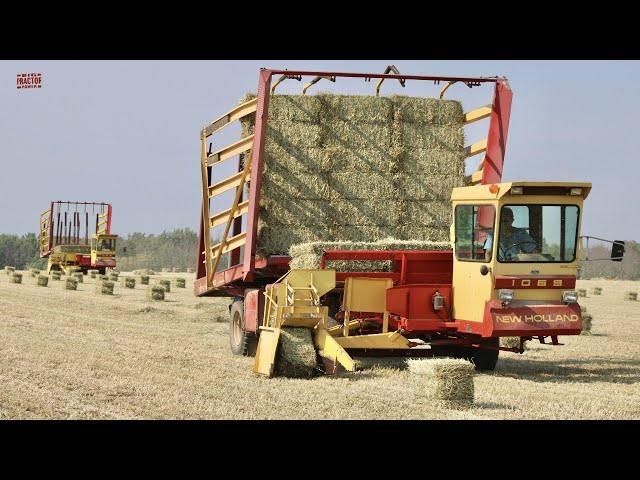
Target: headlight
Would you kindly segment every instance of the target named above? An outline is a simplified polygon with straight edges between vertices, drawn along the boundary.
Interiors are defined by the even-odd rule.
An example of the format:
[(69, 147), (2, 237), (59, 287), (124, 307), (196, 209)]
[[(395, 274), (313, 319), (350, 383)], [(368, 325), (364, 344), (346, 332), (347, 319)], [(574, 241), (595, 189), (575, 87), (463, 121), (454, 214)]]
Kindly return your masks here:
[(510, 289), (500, 289), (499, 292), (499, 298), (503, 305), (507, 305), (513, 300), (514, 296), (514, 291)]
[(564, 291), (562, 295), (562, 301), (565, 303), (574, 303), (578, 301), (578, 295), (576, 291)]

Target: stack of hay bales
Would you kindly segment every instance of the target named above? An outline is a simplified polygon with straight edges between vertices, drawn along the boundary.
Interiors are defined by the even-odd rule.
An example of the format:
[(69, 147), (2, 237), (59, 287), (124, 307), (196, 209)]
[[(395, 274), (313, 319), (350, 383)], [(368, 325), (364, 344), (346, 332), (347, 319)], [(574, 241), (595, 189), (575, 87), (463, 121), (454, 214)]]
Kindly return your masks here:
[(22, 273), (17, 272), (13, 272), (10, 276), (10, 283), (21, 284), (22, 282)]
[[(464, 146), (462, 105), (457, 101), (426, 98), (323, 95), (311, 96), (277, 95), (271, 97), (264, 154), (264, 163), (258, 224), (258, 253), (263, 256), (288, 253), (290, 245), (322, 240), (337, 241), (371, 242), (390, 237), (402, 240), (448, 241), (451, 216), (450, 199), (451, 188), (464, 185)], [(254, 119), (250, 118), (243, 123), (243, 136), (253, 133)]]
[(625, 300), (632, 301), (637, 301), (638, 297), (638, 293), (636, 292), (626, 292), (625, 295)]
[(65, 283), (65, 289), (68, 290), (77, 290), (78, 282), (76, 278), (72, 277), (67, 277)]
[(412, 376), (416, 397), (423, 398), (448, 408), (467, 408), (473, 405), (474, 397), (474, 366), (465, 360), (444, 358), (442, 359), (409, 359), (407, 363)]
[(317, 357), (313, 341), (313, 332), (311, 329), (302, 327), (286, 327), (281, 330), (278, 347), (278, 353), (275, 360), (274, 371), (275, 375), (279, 376), (295, 378), (308, 378), (313, 377), (322, 372), (318, 369)]
[(37, 284), (38, 286), (47, 287), (48, 285), (48, 283), (49, 277), (45, 275), (39, 275), (37, 278)]
[[(392, 238), (387, 238), (374, 242), (332, 241), (319, 241), (300, 244), (294, 244), (290, 247), (289, 254), (291, 258), (290, 265), (291, 269), (312, 269), (319, 268), (323, 251), (332, 249), (337, 250), (444, 250), (450, 248), (450, 244), (446, 242), (399, 240)], [(389, 271), (392, 265), (390, 261), (327, 261), (326, 267), (341, 271), (366, 271), (370, 270)]]

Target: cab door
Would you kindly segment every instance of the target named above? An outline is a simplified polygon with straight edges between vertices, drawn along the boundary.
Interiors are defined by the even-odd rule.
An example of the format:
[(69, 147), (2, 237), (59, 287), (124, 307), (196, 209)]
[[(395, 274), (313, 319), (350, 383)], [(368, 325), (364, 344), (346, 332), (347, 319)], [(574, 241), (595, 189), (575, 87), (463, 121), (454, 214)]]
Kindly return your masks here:
[(492, 265), (494, 261), (496, 204), (479, 202), (475, 203), (454, 204), (454, 222), (452, 230), (452, 240), (454, 251), (453, 280), (453, 314), (455, 319), (482, 323), (484, 314), (485, 302), (491, 298), (493, 287)]

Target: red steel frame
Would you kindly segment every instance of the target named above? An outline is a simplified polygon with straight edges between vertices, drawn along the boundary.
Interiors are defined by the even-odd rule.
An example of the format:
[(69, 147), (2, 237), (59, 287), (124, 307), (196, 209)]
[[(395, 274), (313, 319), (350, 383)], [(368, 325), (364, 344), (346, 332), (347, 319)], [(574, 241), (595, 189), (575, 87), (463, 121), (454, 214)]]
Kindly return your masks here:
[[(304, 77), (363, 78), (366, 82), (375, 79), (432, 81), (436, 84), (443, 82), (459, 82), (471, 87), (486, 83), (495, 83), (485, 158), (483, 164), (482, 184), (501, 182), (509, 123), (512, 93), (506, 77), (461, 77), (333, 72), (299, 71), (261, 69), (259, 76), (256, 117), (252, 149), (253, 159), (250, 177), (249, 205), (246, 242), (244, 246), (244, 257), (241, 263), (214, 274), (212, 283), (208, 283), (204, 265), (204, 252), (210, 245), (204, 246), (204, 222), (201, 214), (196, 273), (194, 291), (197, 296), (213, 295), (230, 296), (243, 296), (244, 289), (258, 285), (261, 278), (276, 278), (288, 270), (288, 257), (271, 257), (267, 259), (256, 258), (257, 225), (264, 156), (264, 150), (272, 76), (277, 75), (284, 75), (290, 78), (300, 79)], [(239, 259), (239, 255), (234, 251), (233, 256)]]

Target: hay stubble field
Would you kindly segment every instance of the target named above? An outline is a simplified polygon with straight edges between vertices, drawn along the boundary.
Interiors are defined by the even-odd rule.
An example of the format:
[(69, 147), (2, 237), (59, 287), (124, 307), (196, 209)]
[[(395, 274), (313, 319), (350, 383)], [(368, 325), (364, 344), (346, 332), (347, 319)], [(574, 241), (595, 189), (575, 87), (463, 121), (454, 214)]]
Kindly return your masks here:
[(10, 284), (7, 274), (0, 271), (0, 418), (12, 419), (454, 419), (640, 419), (640, 302), (624, 301), (624, 291), (640, 291), (640, 283), (604, 280), (578, 281), (578, 288), (603, 287), (603, 294), (580, 299), (594, 316), (592, 335), (560, 338), (565, 345), (558, 347), (533, 343), (524, 355), (502, 353), (496, 372), (475, 375), (475, 403), (472, 408), (461, 410), (439, 407), (420, 396), (421, 382), (404, 369), (380, 368), (344, 375), (311, 379), (258, 378), (251, 373), (252, 359), (232, 356), (228, 346), (227, 299), (195, 298), (192, 292), (193, 274), (162, 273), (155, 278), (186, 277), (187, 289), (171, 287), (164, 303), (147, 299), (147, 285), (138, 285), (131, 291), (118, 282), (113, 296), (95, 294), (94, 280), (87, 277), (75, 292), (64, 290), (64, 281), (49, 280), (49, 287), (38, 287), (36, 280), (25, 271), (22, 284)]

